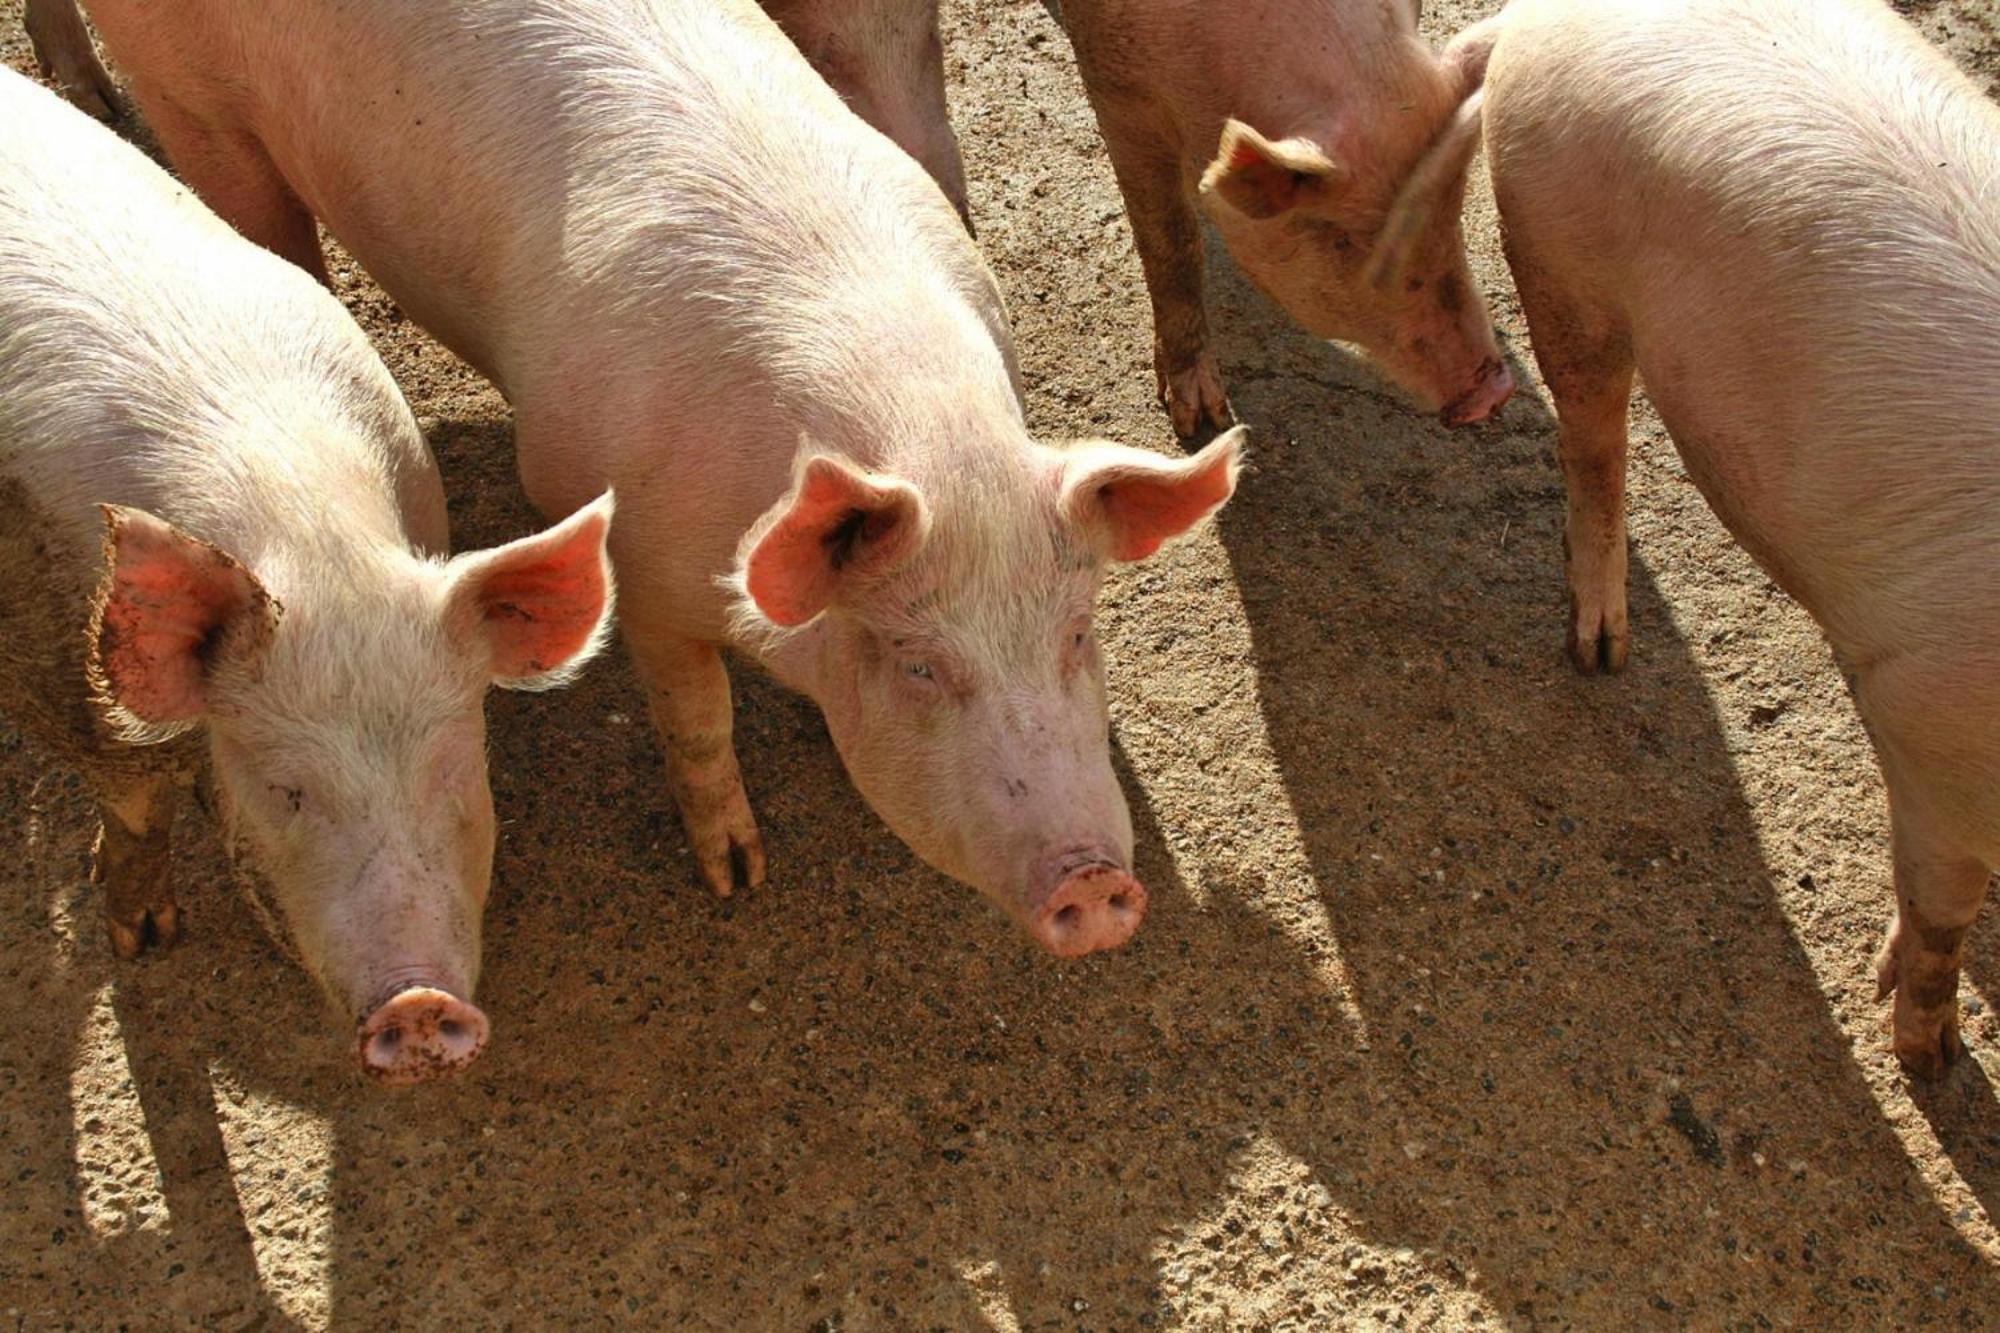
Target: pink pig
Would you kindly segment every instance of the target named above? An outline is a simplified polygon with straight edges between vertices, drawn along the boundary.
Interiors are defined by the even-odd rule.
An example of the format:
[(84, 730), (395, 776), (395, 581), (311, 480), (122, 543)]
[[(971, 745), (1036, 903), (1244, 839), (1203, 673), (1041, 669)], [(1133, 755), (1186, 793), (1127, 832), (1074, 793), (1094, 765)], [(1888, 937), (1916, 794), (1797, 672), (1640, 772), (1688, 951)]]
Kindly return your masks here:
[(1518, 0), (1456, 46), (1468, 70), (1486, 62), (1485, 132), (1508, 253), (1560, 425), (1560, 455), (1568, 488), (1569, 643), (1582, 670), (1622, 668), (1628, 653), (1624, 495), (1628, 399), (1636, 370), (1699, 488), (1736, 538), (1823, 627), (1876, 747), (1889, 794), (1897, 917), (1877, 966), (1882, 996), (1895, 992), (1893, 1050), (1911, 1070), (1933, 1077), (1960, 1052), (1956, 999), (1962, 947), (2000, 855), (2000, 361), (2000, 108), (1877, 0)]
[(900, 145), (927, 170), (971, 230), (965, 175), (958, 144), (947, 116), (942, 48), (938, 25), (939, 0), (761, 0), (764, 10), (785, 30), (812, 64), (861, 118)]
[(497, 383), (514, 405), (521, 477), (545, 512), (566, 515), (615, 485), (620, 518), (609, 539), (621, 586), (621, 620), (667, 753), (667, 775), (701, 873), (718, 893), (764, 877), (764, 847), (738, 771), (722, 645), (740, 646), (819, 704), (852, 777), (882, 818), (930, 863), (984, 891), (1056, 955), (1122, 944), (1145, 914), (1147, 891), (1131, 874), (1131, 821), (1109, 761), (1103, 667), (1090, 624), (1105, 563), (1141, 559), (1200, 523), (1233, 493), (1240, 445), (1234, 434), (1177, 460), (1108, 443), (1046, 447), (1027, 434), (1000, 294), (959, 219), (913, 159), (860, 122), (751, 0), (536, 0), (413, 7), (386, 0), (291, 0), (270, 6), (94, 0), (90, 10), (164, 145), (189, 182), (250, 236), (318, 272), (317, 216), (416, 318)]
[(531, 689), (561, 683), (595, 651), (609, 617), (608, 496), (542, 535), (448, 560), (442, 485), (415, 421), (361, 331), (334, 298), (291, 266), (242, 239), (140, 153), (30, 81), (0, 70), (0, 561), (9, 592), (0, 608), (0, 706), (46, 749), (83, 773), (102, 815), (94, 866), (113, 950), (125, 958), (178, 937), (182, 918), (169, 875), (169, 830), (204, 749), (241, 878), (268, 926), (355, 1024), (357, 1064), (383, 1083), (415, 1082), (464, 1065), (485, 1046), (489, 1023), (472, 1001), (496, 829), (485, 764), (483, 700), (490, 683)]
[(1312, 334), (1358, 343), (1423, 406), (1454, 426), (1480, 421), (1499, 409), (1514, 387), (1464, 253), (1460, 224), (1466, 169), (1478, 146), (1478, 121), (1463, 107), (1477, 80), (1435, 56), (1416, 31), (1416, 5), (1408, 0), (1064, 0), (1061, 10), (1127, 206), (1153, 306), (1158, 390), (1180, 435), (1231, 419), (1222, 378), (1209, 347), (1198, 205), (1244, 272)]

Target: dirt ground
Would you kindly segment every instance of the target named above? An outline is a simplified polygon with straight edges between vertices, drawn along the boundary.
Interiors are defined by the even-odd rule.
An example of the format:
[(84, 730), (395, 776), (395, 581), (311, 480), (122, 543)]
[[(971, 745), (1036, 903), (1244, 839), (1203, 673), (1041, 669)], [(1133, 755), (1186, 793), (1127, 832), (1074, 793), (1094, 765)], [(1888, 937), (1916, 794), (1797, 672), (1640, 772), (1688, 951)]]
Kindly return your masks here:
[[(1455, 435), (1406, 410), (1363, 366), (1297, 332), (1218, 258), (1213, 305), (1223, 366), (1257, 446), (1241, 492), (1211, 533), (1112, 579), (1102, 609), (1117, 745), (1155, 910), (1132, 947), (1069, 965), (1047, 960), (985, 903), (916, 863), (852, 793), (812, 707), (740, 668), (739, 747), (773, 860), (769, 887), (722, 903), (696, 887), (629, 667), (614, 655), (568, 692), (493, 700), (494, 788), (503, 823), (481, 992), (495, 1044), (463, 1081), (391, 1096), (347, 1071), (342, 1030), (232, 895), (212, 828), (197, 811), (179, 829), (188, 941), (141, 966), (110, 960), (86, 872), (92, 825), (79, 784), (3, 728), (0, 737), (0, 1164), (0, 1327), (673, 1327), (820, 1330), (1441, 1327), (1990, 1327), (2000, 1321), (2000, 1024), (2000, 936), (1989, 915), (1968, 946), (1967, 1061), (1940, 1087), (1913, 1087), (1889, 1059), (1869, 963), (1889, 911), (1884, 799), (1865, 740), (1815, 629), (1722, 534), (1648, 413), (1634, 422), (1632, 670), (1620, 679), (1576, 679), (1561, 659), (1560, 490), (1546, 401), (1533, 378), (1496, 427)], [(1036, 0), (947, 0), (952, 91), (981, 239), (1012, 303), (1037, 431), (1175, 447), (1152, 397), (1147, 306), (1125, 219), (1061, 32)], [(445, 468), (459, 542), (484, 546), (528, 530), (500, 399), (338, 260), (339, 282), (413, 400)], [(2000, 29), (1990, 0), (1904, 6), (1989, 86), (2000, 73)], [(1468, 226), (1496, 316), (1525, 358), (1525, 337), (1482, 196)], [(1437, 36), (1495, 6), (1427, 5)], [(16, 15), (6, 16), (0, 58), (29, 66)]]

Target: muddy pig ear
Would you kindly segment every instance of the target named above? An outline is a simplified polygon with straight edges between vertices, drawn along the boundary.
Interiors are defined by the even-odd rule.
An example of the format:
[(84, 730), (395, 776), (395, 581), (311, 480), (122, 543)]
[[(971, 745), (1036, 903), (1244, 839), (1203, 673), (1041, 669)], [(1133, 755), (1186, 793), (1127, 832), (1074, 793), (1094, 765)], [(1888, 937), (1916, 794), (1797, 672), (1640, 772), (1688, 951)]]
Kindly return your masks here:
[(918, 551), (928, 532), (929, 512), (921, 494), (911, 483), (884, 474), (864, 472), (850, 462), (823, 454), (812, 454), (799, 467), (792, 490), (746, 535), (740, 580), (746, 598), (763, 618), (780, 627), (794, 627), (812, 620), (834, 601), (844, 583), (888, 573)]
[(1328, 197), (1341, 176), (1335, 164), (1312, 141), (1298, 137), (1273, 143), (1249, 125), (1232, 118), (1225, 124), (1217, 156), (1205, 170), (1198, 190), (1204, 198), (1218, 199), (1242, 215), (1259, 220), (1273, 218), (1300, 205)]
[(94, 693), (126, 740), (162, 740), (196, 721), (207, 711), (210, 680), (219, 669), (249, 664), (267, 648), (280, 610), (256, 579), (236, 559), (143, 510), (104, 504), (106, 573), (91, 607), (89, 674)]
[(614, 496), (609, 492), (548, 530), (494, 549), (464, 554), (451, 561), (446, 623), (484, 643), (494, 683), (512, 689), (544, 689), (567, 683), (602, 646), (608, 635), (614, 600), (612, 568), (606, 546), (614, 509)]
[(1111, 559), (1131, 562), (1149, 557), (1167, 542), (1186, 533), (1214, 512), (1233, 495), (1241, 465), (1246, 429), (1237, 425), (1191, 457), (1176, 459), (1116, 444), (1085, 445), (1072, 453), (1066, 462), (1059, 505), (1065, 519), (1092, 537)]
[(1465, 176), (1483, 138), (1483, 88), (1476, 89), (1463, 101), (1401, 187), (1378, 236), (1363, 278), (1381, 291), (1399, 286), (1422, 237), (1435, 226), (1442, 212), (1461, 209)]

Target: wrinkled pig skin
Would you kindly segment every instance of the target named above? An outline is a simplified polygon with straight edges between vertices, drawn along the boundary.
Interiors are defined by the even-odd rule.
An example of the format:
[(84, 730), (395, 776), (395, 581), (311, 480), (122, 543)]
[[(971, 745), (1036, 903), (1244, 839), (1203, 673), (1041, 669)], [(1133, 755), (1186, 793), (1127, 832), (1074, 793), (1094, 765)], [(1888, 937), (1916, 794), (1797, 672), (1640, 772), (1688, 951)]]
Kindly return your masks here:
[(1460, 225), (1466, 172), (1478, 144), (1477, 77), (1436, 56), (1417, 33), (1414, 5), (1398, 0), (1066, 0), (1060, 10), (1123, 194), (1153, 305), (1158, 392), (1180, 436), (1232, 419), (1223, 380), (1208, 341), (1200, 217), (1205, 214), (1242, 270), (1309, 333), (1356, 343), (1421, 406), (1451, 425), (1472, 424), (1498, 411), (1513, 389), (1483, 299), (1467, 265)]
[(1098, 441), (1051, 447), (1028, 437), (1005, 315), (993, 278), (939, 188), (909, 156), (859, 119), (750, 0), (550, 0), (433, 6), (296, 0), (261, 8), (189, 2), (167, 15), (132, 0), (97, 0), (89, 10), (141, 108), (187, 180), (252, 237), (318, 272), (317, 215), (411, 315), (497, 383), (514, 406), (521, 478), (538, 507), (560, 516), (615, 486), (621, 514), (611, 536), (623, 627), (667, 755), (667, 779), (702, 877), (719, 893), (763, 880), (766, 854), (737, 766), (723, 645), (740, 647), (821, 706), (848, 772), (883, 819), (927, 861), (984, 892), (1049, 950), (1063, 957), (1118, 945), (1136, 928), (1148, 900), (1131, 873), (1131, 819), (1110, 764), (1103, 667), (1090, 626), (1105, 564), (1143, 558), (1198, 525), (1233, 492), (1241, 441), (1232, 435), (1178, 460)]
[(414, 419), (360, 330), (334, 298), (294, 266), (245, 241), (133, 148), (21, 76), (0, 74), (0, 335), (0, 571), (12, 591), (0, 606), (0, 703), (40, 744), (83, 774), (102, 814), (94, 865), (113, 951), (125, 958), (174, 940), (183, 926), (171, 879), (169, 833), (180, 796), (205, 750), (226, 832), (253, 903), (347, 1018), (366, 1028), (399, 990), (428, 987), (452, 1019), (355, 1053), (366, 1074), (405, 1083), (462, 1066), (483, 1046), (487, 1022), (471, 1004), (495, 834), (484, 759), (483, 699), (489, 684), (556, 684), (593, 651), (608, 615), (607, 500), (543, 536), (449, 560), (441, 484)]
[(1867, 0), (1523, 0), (1458, 39), (1454, 58), (1486, 72), (1484, 125), (1507, 253), (1560, 425), (1559, 452), (1569, 496), (1566, 536), (1570, 649), (1581, 671), (1619, 670), (1629, 656), (1624, 508), (1628, 397), (1637, 372), (1701, 492), (1737, 539), (1823, 627), (1876, 747), (1890, 801), (1897, 916), (1877, 964), (1881, 996), (1894, 995), (1892, 1049), (1912, 1072), (1935, 1077), (1960, 1053), (1956, 998), (1962, 946), (2000, 856), (2000, 575), (1993, 558), (2000, 499), (2000, 109), (1886, 6)]

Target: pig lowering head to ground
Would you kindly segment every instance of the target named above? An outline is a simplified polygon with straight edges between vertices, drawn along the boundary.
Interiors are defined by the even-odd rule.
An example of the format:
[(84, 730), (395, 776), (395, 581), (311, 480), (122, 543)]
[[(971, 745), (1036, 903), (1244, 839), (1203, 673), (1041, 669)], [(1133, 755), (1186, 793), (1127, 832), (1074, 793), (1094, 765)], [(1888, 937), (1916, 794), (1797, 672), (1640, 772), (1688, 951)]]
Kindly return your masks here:
[(822, 707), (849, 773), (885, 820), (926, 860), (985, 892), (1048, 949), (1065, 957), (1121, 944), (1139, 924), (1147, 898), (1131, 871), (1131, 822), (1109, 760), (1103, 669), (1089, 626), (1099, 577), (1109, 561), (1141, 559), (1203, 521), (1234, 489), (1239, 443), (1234, 434), (1175, 460), (1103, 442), (1051, 449), (1028, 435), (1005, 314), (994, 280), (940, 190), (908, 155), (859, 120), (751, 0), (462, 0), (433, 6), (301, 0), (270, 6), (93, 0), (91, 12), (162, 142), (189, 180), (253, 238), (317, 271), (316, 214), (416, 319), (500, 385), (514, 407), (521, 478), (547, 514), (571, 514), (615, 486), (620, 516), (610, 536), (623, 628), (666, 752), (666, 773), (699, 873), (718, 893), (763, 879), (764, 849), (736, 758), (723, 645), (741, 646)]
[(1418, 34), (1412, 0), (1064, 0), (1062, 13), (1125, 200), (1153, 305), (1158, 389), (1180, 435), (1230, 420), (1225, 388), (1208, 343), (1199, 207), (1245, 273), (1311, 334), (1359, 344), (1388, 376), (1451, 426), (1478, 422), (1500, 408), (1513, 389), (1483, 299), (1466, 262), (1460, 225), (1466, 172), (1479, 143), (1475, 76), (1434, 54)]
[(1522, 0), (1461, 37), (1455, 52), (1473, 69), (1486, 62), (1486, 140), (1508, 256), (1558, 418), (1568, 504), (1569, 647), (1582, 671), (1622, 668), (1628, 653), (1624, 503), (1628, 400), (1636, 370), (1701, 492), (1744, 547), (1822, 625), (1874, 743), (1888, 790), (1897, 917), (1877, 966), (1882, 996), (1894, 992), (1893, 1050), (1911, 1070), (1933, 1077), (1960, 1052), (1956, 998), (1962, 945), (2000, 858), (2000, 368), (2000, 109), (1885, 5), (1872, 0)]
[(243, 240), (134, 149), (22, 77), (0, 73), (0, 335), (0, 665), (0, 707), (87, 778), (102, 815), (95, 864), (113, 950), (126, 958), (179, 935), (181, 920), (169, 873), (169, 835), (179, 797), (205, 754), (230, 848), (264, 922), (356, 1025), (356, 1060), (381, 1082), (414, 1082), (466, 1064), (484, 1047), (488, 1021), (472, 1002), (495, 831), (485, 765), (483, 698), (491, 683), (531, 688), (560, 682), (596, 648), (609, 610), (608, 496), (546, 534), (449, 560), (442, 492), (432, 458), (387, 373), (341, 305), (295, 267)]

